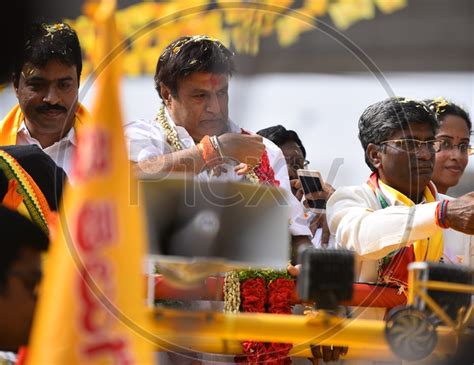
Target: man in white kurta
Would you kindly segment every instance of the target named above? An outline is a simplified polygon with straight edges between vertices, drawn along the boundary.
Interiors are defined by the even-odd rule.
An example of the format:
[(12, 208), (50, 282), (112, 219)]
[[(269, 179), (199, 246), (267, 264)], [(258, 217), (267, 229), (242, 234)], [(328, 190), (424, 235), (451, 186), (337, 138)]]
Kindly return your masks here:
[[(424, 104), (404, 98), (391, 98), (367, 107), (359, 121), (359, 135), (365, 154), (366, 162), (373, 172), (368, 182), (358, 186), (343, 187), (336, 190), (327, 203), (327, 214), (330, 230), (335, 236), (337, 247), (345, 248), (355, 252), (357, 265), (356, 280), (360, 282), (392, 285), (404, 291), (407, 282), (398, 281), (400, 277), (388, 277), (383, 272), (382, 262), (390, 261), (394, 254), (404, 248), (414, 249), (414, 259), (419, 261), (450, 262), (473, 266), (472, 237), (474, 230), (474, 194), (470, 193), (458, 199), (451, 199), (438, 193), (430, 180), (438, 144), (434, 139), (437, 123), (436, 118)], [(406, 266), (397, 268), (406, 279)], [(384, 311), (379, 311), (375, 318), (382, 318)], [(447, 209), (440, 211), (441, 204), (445, 200), (450, 202), (441, 205)], [(374, 317), (374, 311), (365, 311), (370, 317)]]
[[(268, 140), (244, 131), (228, 118), (228, 82), (233, 68), (232, 53), (218, 41), (204, 36), (182, 37), (167, 47), (159, 59), (155, 77), (156, 87), (163, 102), (162, 109), (155, 120), (137, 120), (125, 124), (125, 134), (129, 145), (130, 160), (136, 162), (139, 169), (143, 172), (181, 172), (190, 173), (199, 179), (207, 181), (218, 180), (245, 181), (247, 177), (248, 165), (260, 165), (262, 153), (268, 156), (270, 172), (275, 183), (286, 191), (290, 210), (289, 217), (290, 231), (293, 236), (306, 237), (310, 235), (310, 230), (301, 218), (302, 207), (291, 192), (285, 159), (280, 149)], [(219, 145), (220, 153), (225, 156), (217, 169), (209, 168), (202, 154), (201, 146), (205, 136), (214, 136)]]
[[(129, 159), (140, 166), (140, 162), (149, 160), (158, 156), (174, 152), (173, 148), (166, 140), (165, 134), (159, 124), (154, 120), (145, 120), (144, 119), (128, 122), (125, 126), (125, 133), (129, 148)], [(279, 182), (279, 186), (287, 192), (290, 212), (289, 224), (290, 228), (290, 233), (295, 236), (307, 236), (311, 234), (308, 226), (306, 220), (302, 219), (303, 215), (303, 209), (301, 205), (294, 197), (291, 192), (285, 159), (280, 149), (272, 142), (264, 138), (263, 142), (269, 158), (271, 166), (275, 173), (275, 179)], [(196, 178), (203, 181), (245, 181), (245, 176), (237, 174), (234, 170), (236, 163), (221, 165), (226, 171), (217, 176), (210, 171), (205, 170), (196, 175)], [(185, 148), (194, 147), (196, 144), (185, 128), (176, 125), (170, 117), (169, 122), (177, 132), (179, 137)], [(236, 124), (229, 120), (228, 123), (228, 131), (232, 133), (240, 133), (241, 129)]]
[[(358, 280), (362, 282), (377, 282), (378, 259), (398, 248), (401, 244), (427, 237), (441, 229), (436, 223), (434, 218), (437, 202), (421, 204), (411, 207), (404, 206), (396, 200), (392, 198), (390, 207), (384, 209), (367, 183), (357, 186), (342, 187), (336, 190), (328, 203), (328, 211), (330, 226), (336, 237), (337, 247), (342, 247), (355, 251), (360, 260), (359, 270), (357, 274)], [(454, 263), (474, 267), (473, 237), (451, 229), (442, 229), (444, 246), (443, 262)], [(444, 194), (438, 194), (437, 201), (448, 199)]]
[[(272, 143), (242, 130), (228, 118), (228, 82), (233, 70), (233, 54), (220, 42), (205, 36), (181, 37), (169, 45), (159, 57), (155, 79), (156, 88), (162, 101), (162, 105), (155, 120), (148, 121), (142, 120), (134, 121), (125, 125), (125, 132), (129, 147), (130, 159), (135, 162), (138, 169), (145, 173), (183, 172), (202, 180), (222, 180), (264, 182), (279, 186), (286, 190), (290, 205), (295, 211), (289, 217), (299, 217), (302, 207), (292, 195), (285, 161), (281, 150)], [(293, 236), (301, 237), (309, 243), (310, 230), (304, 222), (300, 223), (290, 218), (290, 230)], [(185, 357), (175, 356), (171, 362), (176, 363), (186, 363), (196, 355)]]

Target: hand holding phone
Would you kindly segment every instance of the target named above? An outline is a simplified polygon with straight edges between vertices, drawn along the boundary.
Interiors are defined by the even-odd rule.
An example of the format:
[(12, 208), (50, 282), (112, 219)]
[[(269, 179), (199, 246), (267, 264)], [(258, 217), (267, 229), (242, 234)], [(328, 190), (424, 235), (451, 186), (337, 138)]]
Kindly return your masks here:
[[(319, 195), (326, 196), (325, 185), (322, 178), (320, 173), (318, 171), (310, 170), (298, 169), (297, 173), (301, 183), (305, 196), (311, 195), (314, 197)], [(316, 212), (321, 213), (325, 212), (326, 204), (326, 198), (322, 198), (310, 199), (306, 198), (310, 209)]]

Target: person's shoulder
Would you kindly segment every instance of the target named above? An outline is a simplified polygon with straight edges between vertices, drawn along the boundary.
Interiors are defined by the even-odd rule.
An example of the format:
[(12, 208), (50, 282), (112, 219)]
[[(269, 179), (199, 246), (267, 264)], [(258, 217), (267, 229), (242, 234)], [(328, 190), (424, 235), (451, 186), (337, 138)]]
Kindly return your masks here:
[(134, 137), (135, 134), (140, 135), (144, 134), (150, 137), (156, 136), (158, 134), (162, 134), (162, 133), (158, 125), (155, 120), (141, 119), (134, 119), (123, 124), (124, 132), (127, 137)]
[(281, 150), (275, 143), (264, 137), (261, 138), (263, 138), (263, 142), (265, 145), (266, 149), (276, 153), (281, 152), (282, 154)]
[(372, 193), (372, 191), (368, 185), (368, 184), (364, 183), (359, 185), (344, 186), (338, 187), (332, 195), (337, 194), (344, 195), (348, 194), (349, 195), (360, 194), (364, 194)]
[(344, 186), (337, 188), (331, 196), (328, 201), (328, 205), (333, 205), (338, 202), (342, 200), (365, 201), (370, 202), (376, 201), (375, 195), (371, 189), (365, 182), (364, 184), (348, 186)]
[(156, 123), (154, 120), (144, 119), (133, 119), (135, 120), (128, 121), (124, 123), (124, 128), (129, 127), (137, 127), (150, 128), (157, 124)]

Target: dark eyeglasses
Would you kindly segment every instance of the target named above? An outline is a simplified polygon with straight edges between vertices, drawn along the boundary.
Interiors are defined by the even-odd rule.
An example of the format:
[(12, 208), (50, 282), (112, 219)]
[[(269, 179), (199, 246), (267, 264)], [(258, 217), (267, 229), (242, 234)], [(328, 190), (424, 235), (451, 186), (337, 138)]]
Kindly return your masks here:
[(42, 273), (40, 270), (32, 271), (27, 271), (13, 270), (9, 271), (9, 275), (17, 277), (20, 279), (27, 290), (32, 293), (32, 295), (36, 296), (38, 292), (38, 288), (42, 278)]
[(473, 150), (471, 146), (467, 143), (452, 144), (451, 141), (447, 140), (439, 140), (440, 144), (440, 149), (436, 152), (446, 151), (450, 151), (456, 148), (464, 155), (468, 155), (468, 156), (473, 154)]
[(307, 160), (303, 158), (296, 158), (292, 157), (294, 158), (285, 158), (287, 165), (291, 168), (296, 170), (300, 169), (303, 169), (309, 165), (310, 161)]
[(387, 140), (379, 143), (379, 145), (387, 145), (398, 150), (403, 151), (409, 153), (419, 153), (424, 145), (426, 147), (430, 153), (435, 153), (440, 151), (441, 142), (437, 140), (433, 140), (423, 141), (415, 139), (397, 139), (393, 140)]

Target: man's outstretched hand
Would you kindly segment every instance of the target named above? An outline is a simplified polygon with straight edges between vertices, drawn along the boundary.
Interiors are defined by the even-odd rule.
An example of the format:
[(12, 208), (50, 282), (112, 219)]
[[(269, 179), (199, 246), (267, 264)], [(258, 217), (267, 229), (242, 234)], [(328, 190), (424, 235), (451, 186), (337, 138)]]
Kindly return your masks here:
[(446, 213), (446, 216), (449, 227), (453, 229), (464, 233), (470, 235), (474, 235), (474, 192), (471, 192), (460, 197), (460, 198), (449, 201)]

